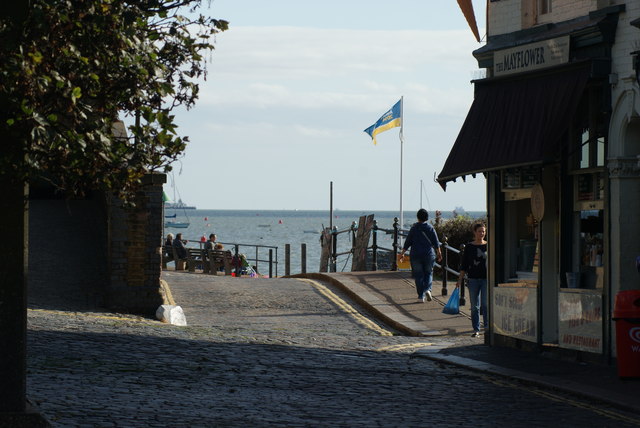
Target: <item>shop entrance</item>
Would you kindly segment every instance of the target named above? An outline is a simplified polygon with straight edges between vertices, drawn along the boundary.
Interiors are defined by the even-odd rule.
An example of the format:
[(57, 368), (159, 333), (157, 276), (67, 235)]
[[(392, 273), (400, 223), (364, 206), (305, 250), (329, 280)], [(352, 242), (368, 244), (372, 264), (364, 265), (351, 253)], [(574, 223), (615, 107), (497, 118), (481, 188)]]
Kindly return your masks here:
[(531, 202), (530, 197), (516, 200), (506, 201), (505, 206), (505, 248), (508, 253), (505, 266), (507, 282), (516, 283), (526, 283), (530, 285), (537, 285), (540, 262), (539, 253), (538, 224), (531, 212)]

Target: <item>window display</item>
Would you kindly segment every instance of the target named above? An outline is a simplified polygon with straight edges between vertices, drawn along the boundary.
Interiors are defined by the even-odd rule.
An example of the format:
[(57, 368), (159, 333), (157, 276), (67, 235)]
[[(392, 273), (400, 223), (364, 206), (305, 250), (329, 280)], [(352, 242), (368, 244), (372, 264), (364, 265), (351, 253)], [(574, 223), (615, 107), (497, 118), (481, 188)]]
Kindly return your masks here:
[(580, 249), (581, 263), (580, 261), (581, 283), (580, 288), (601, 288), (603, 284), (602, 280), (603, 274), (604, 233), (603, 210), (592, 210), (590, 211), (580, 211)]
[(604, 265), (603, 254), (604, 256), (604, 225), (603, 210), (582, 210), (575, 213), (576, 218), (575, 233), (575, 248), (573, 260), (573, 272), (566, 272), (566, 287), (571, 288), (594, 289), (603, 287)]

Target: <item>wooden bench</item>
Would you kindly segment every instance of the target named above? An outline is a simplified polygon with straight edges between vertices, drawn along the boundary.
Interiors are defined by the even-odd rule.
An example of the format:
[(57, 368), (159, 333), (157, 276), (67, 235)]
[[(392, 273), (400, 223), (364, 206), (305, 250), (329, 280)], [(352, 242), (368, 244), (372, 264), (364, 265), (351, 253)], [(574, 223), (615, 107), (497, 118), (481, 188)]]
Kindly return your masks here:
[(173, 247), (169, 247), (163, 246), (161, 247), (162, 267), (163, 269), (167, 269), (167, 263), (175, 260), (173, 251)]
[(171, 247), (172, 249), (173, 259), (175, 263), (175, 269), (176, 271), (185, 269), (185, 263), (188, 262), (188, 258), (186, 258), (180, 259), (178, 256), (177, 251), (175, 247)]
[(208, 265), (204, 273), (208, 273), (216, 276), (220, 268), (224, 268), (225, 275), (231, 275), (232, 271), (232, 256), (231, 251), (227, 250), (208, 250), (207, 258), (208, 260)]
[(187, 267), (190, 272), (195, 272), (196, 266), (201, 265), (205, 273), (207, 269), (206, 264), (207, 258), (203, 249), (191, 248), (187, 248), (187, 252), (188, 256), (187, 261)]

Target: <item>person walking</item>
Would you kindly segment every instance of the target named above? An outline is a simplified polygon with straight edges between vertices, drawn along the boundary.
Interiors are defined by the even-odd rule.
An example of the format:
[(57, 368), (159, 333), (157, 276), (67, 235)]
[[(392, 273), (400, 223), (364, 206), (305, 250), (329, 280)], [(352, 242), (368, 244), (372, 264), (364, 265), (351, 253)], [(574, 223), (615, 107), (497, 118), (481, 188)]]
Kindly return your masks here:
[(486, 235), (486, 226), (482, 223), (475, 223), (472, 228), (474, 235), (474, 240), (466, 244), (462, 258), (460, 275), (455, 288), (459, 288), (465, 275), (468, 275), (468, 285), (471, 310), (471, 317), (472, 327), (474, 331), (472, 337), (479, 337), (480, 333), (480, 314), (482, 314), (484, 330), (488, 327), (487, 318), (487, 241), (484, 239)]
[(414, 278), (419, 299), (423, 302), (432, 300), (432, 285), (433, 269), (436, 259), (439, 263), (442, 258), (440, 246), (442, 246), (438, 239), (437, 234), (433, 226), (427, 223), (428, 217), (428, 213), (425, 209), (421, 208), (417, 213), (418, 222), (413, 224), (409, 232), (400, 254), (400, 260), (404, 262), (404, 254), (411, 247), (410, 260), (412, 275)]

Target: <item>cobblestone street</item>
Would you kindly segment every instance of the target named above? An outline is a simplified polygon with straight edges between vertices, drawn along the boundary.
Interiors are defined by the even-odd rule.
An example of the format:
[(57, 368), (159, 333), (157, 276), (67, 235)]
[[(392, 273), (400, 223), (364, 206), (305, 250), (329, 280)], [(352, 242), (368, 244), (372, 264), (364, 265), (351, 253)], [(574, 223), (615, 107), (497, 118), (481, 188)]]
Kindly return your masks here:
[(573, 402), (572, 398), (416, 357), (415, 351), (452, 338), (421, 338), (400, 336), (362, 316), (339, 293), (320, 284), (292, 279), (264, 279), (226, 278), (184, 273), (164, 272), (177, 304), (183, 307), (189, 327), (178, 327), (139, 317), (99, 313), (78, 313), (33, 309), (29, 310), (28, 353), (28, 397), (55, 427), (164, 427), (259, 426), (564, 426), (619, 427), (638, 426), (634, 416), (595, 404)]

